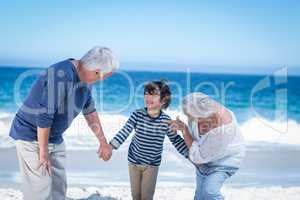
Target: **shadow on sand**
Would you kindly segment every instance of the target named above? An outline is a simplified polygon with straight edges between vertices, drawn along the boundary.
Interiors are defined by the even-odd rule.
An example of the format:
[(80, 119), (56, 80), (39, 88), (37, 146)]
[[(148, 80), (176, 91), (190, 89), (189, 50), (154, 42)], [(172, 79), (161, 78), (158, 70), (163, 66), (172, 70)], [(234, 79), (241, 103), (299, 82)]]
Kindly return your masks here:
[(86, 198), (81, 198), (79, 199), (75, 198), (77, 199), (70, 198), (65, 199), (67, 200), (119, 200), (121, 199), (117, 199), (112, 197), (106, 196), (102, 196), (102, 195), (98, 193), (95, 193)]

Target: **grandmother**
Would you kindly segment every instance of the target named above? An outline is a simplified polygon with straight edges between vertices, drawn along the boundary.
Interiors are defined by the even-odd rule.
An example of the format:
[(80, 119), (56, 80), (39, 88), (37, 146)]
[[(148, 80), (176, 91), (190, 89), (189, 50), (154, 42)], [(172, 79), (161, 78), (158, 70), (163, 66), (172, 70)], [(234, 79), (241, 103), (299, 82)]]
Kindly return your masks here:
[(179, 130), (182, 132), (185, 142), (189, 149), (189, 159), (196, 167), (196, 182), (197, 184), (194, 199), (197, 200), (223, 200), (224, 198), (221, 192), (221, 188), (225, 181), (235, 173), (239, 168), (243, 159), (245, 148), (243, 138), (237, 123), (234, 113), (205, 94), (201, 93), (191, 93), (185, 97), (182, 103), (183, 105), (183, 111), (188, 119), (188, 126), (178, 118), (169, 122), (170, 127), (174, 130)]

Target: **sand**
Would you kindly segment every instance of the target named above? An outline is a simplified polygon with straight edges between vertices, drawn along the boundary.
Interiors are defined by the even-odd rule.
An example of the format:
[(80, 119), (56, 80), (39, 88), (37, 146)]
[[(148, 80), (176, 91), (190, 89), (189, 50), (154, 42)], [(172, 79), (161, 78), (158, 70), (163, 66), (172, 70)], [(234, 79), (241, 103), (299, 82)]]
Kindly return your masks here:
[[(290, 187), (286, 188), (280, 187), (255, 187), (235, 188), (223, 187), (223, 193), (227, 199), (232, 200), (270, 200), (268, 199), (277, 200), (299, 200), (300, 194), (300, 187)], [(111, 186), (104, 187), (70, 187), (67, 192), (67, 199), (70, 200), (112, 200), (120, 199), (121, 200), (130, 200), (130, 188), (127, 186), (117, 186), (119, 187)], [(156, 189), (155, 198), (153, 199), (166, 200), (189, 200), (193, 199), (194, 188), (188, 187), (159, 187)], [(0, 200), (22, 200), (22, 193), (18, 190), (11, 189), (7, 188), (0, 188)]]

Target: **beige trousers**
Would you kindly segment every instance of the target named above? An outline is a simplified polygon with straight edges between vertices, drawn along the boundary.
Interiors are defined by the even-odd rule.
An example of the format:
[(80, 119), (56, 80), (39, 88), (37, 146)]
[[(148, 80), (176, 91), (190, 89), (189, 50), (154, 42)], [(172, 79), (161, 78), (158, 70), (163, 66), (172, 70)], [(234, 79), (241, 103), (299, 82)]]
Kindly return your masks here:
[(132, 199), (135, 200), (152, 200), (154, 195), (156, 183), (158, 172), (159, 167), (155, 166), (151, 166), (137, 165), (130, 163), (129, 164), (129, 172), (131, 188)]
[(39, 166), (39, 148), (37, 142), (30, 142), (19, 140), (17, 140), (16, 143), (17, 154), (22, 178), (22, 189), (24, 200), (65, 200), (66, 196), (66, 186), (67, 188), (65, 169), (65, 162), (66, 158), (65, 147), (64, 143), (58, 144), (50, 144), (48, 145), (50, 160), (52, 167), (52, 176), (49, 176), (47, 172), (40, 167)]

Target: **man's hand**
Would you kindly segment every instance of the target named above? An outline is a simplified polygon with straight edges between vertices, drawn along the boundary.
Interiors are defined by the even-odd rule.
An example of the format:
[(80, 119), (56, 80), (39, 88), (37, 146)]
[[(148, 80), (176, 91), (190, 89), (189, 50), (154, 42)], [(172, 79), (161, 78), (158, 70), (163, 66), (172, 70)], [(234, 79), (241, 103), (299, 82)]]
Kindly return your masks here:
[(41, 166), (44, 173), (45, 172), (49, 174), (49, 176), (52, 176), (51, 165), (49, 158), (49, 154), (48, 151), (44, 150), (43, 150), (39, 152), (39, 167), (38, 167), (40, 170)]
[(111, 158), (112, 152), (113, 149), (111, 145), (106, 143), (107, 142), (102, 142), (104, 143), (100, 143), (99, 149), (98, 151), (98, 155), (100, 159), (101, 157), (104, 161), (108, 161)]
[(39, 149), (39, 165), (38, 169), (40, 169), (42, 166), (43, 173), (46, 172), (47, 174), (47, 171), (50, 177), (52, 175), (51, 168), (51, 164), (49, 159), (48, 144), (48, 140), (49, 136), (50, 128), (42, 128), (38, 127), (37, 129)]
[(179, 116), (177, 116), (176, 120), (170, 120), (167, 122), (168, 124), (172, 131), (173, 130), (175, 132), (179, 130), (180, 131), (184, 133), (186, 131), (187, 127), (185, 123), (179, 119)]
[(85, 117), (89, 126), (94, 133), (98, 140), (100, 144), (99, 148), (97, 153), (98, 153), (99, 158), (101, 158), (105, 161), (108, 161), (110, 158), (112, 154), (112, 149), (111, 145), (107, 144), (107, 142), (103, 132), (99, 117), (96, 111), (94, 112), (84, 116)]

